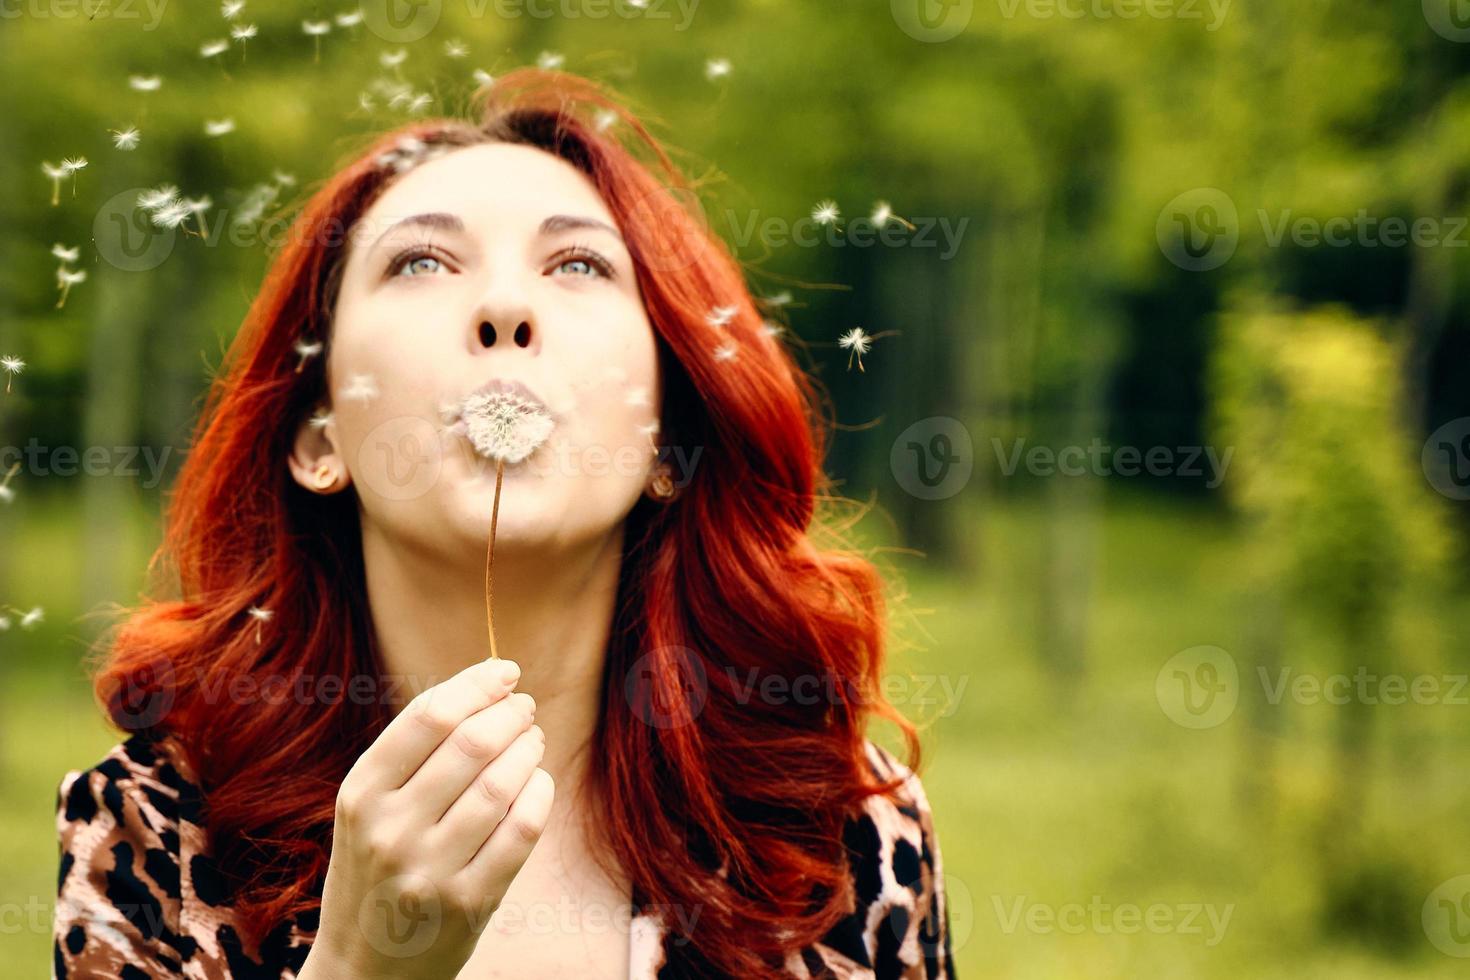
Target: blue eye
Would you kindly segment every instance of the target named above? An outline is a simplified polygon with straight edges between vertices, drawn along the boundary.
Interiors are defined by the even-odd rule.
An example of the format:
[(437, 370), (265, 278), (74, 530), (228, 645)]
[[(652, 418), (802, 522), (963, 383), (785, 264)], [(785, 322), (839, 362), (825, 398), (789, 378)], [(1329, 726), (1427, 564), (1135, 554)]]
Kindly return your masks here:
[[(442, 268), (444, 264), (438, 257), (422, 249), (412, 249), (396, 255), (389, 265), (389, 275), (395, 276), (417, 277), (432, 274)], [(427, 262), (433, 265), (421, 265)]]
[(597, 252), (583, 246), (576, 246), (569, 250), (555, 267), (557, 271), (571, 269), (576, 276), (596, 275), (609, 279), (615, 278), (611, 263)]

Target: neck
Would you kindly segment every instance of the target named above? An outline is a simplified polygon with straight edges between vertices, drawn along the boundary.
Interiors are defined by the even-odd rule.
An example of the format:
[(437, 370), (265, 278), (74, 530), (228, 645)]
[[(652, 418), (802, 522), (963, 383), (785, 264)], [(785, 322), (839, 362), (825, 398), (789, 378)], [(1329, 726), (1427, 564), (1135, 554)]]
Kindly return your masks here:
[[(585, 780), (590, 744), (599, 714), (607, 646), (614, 610), (621, 559), (622, 527), (608, 537), (580, 548), (518, 547), (515, 542), (496, 541), (493, 580), (494, 624), (498, 656), (515, 661), (523, 671), (516, 689), (530, 694), (536, 701), (536, 722), (546, 733), (546, 751), (541, 765), (558, 785), (551, 821), (554, 826), (569, 816)], [(364, 523), (363, 550), (368, 596), (384, 673), (390, 680), (395, 714), (415, 694), (489, 656), (484, 589), (484, 552), (465, 562), (447, 562), (442, 555), (402, 546)]]

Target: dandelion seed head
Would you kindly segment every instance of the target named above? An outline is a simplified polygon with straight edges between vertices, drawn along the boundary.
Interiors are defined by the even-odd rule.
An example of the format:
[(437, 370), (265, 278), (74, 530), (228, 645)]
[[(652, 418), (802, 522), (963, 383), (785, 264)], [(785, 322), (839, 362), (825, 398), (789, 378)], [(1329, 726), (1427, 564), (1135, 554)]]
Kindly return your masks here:
[(215, 57), (227, 51), (229, 46), (229, 42), (221, 39), (204, 42), (199, 49), (200, 56), (207, 59)]
[(486, 87), (494, 84), (494, 78), (492, 74), (482, 69), (477, 68), (472, 73), (472, 79), (479, 87)]
[(451, 39), (444, 42), (444, 52), (446, 56), (453, 58), (461, 58), (467, 56), (469, 52), (468, 44), (458, 39)]
[(518, 463), (530, 456), (551, 435), (555, 422), (540, 404), (513, 391), (472, 392), (464, 401), (459, 414), (464, 423), (466, 436), (477, 451), (486, 458), (509, 464)]
[(251, 605), (247, 611), (249, 616), (261, 622), (266, 622), (271, 620), (274, 615), (274, 610), (256, 605)]
[(212, 206), (212, 199), (206, 195), (199, 198), (186, 198), (180, 203), (192, 214), (201, 214)]
[(594, 125), (598, 132), (605, 132), (617, 122), (618, 118), (616, 113), (607, 109), (600, 109), (595, 113), (594, 120)]
[(553, 70), (561, 68), (565, 62), (565, 57), (561, 53), (547, 50), (540, 53), (537, 59), (537, 66), (544, 70)]
[(734, 359), (737, 355), (738, 349), (733, 342), (727, 342), (714, 349), (714, 356), (717, 362), (726, 362)]
[[(13, 501), (15, 496), (15, 491), (7, 486), (0, 486), (0, 501), (7, 504)], [(0, 628), (6, 628), (1, 625)]]
[(221, 5), (221, 14), (224, 19), (232, 19), (240, 13), (245, 6), (245, 0), (224, 0)]
[(86, 280), (87, 276), (86, 270), (73, 270), (63, 267), (59, 267), (57, 271), (57, 280), (59, 286), (69, 286), (78, 284)]
[(59, 259), (63, 262), (74, 262), (78, 260), (80, 250), (78, 246), (68, 247), (56, 242), (51, 249), (51, 255)]
[(395, 51), (380, 53), (379, 58), (380, 65), (385, 68), (394, 68), (402, 64), (406, 59), (408, 53), (406, 49), (399, 49)]
[(294, 186), (296, 182), (295, 176), (275, 168), (272, 174), (272, 178), (273, 182), (282, 186)]
[(227, 117), (219, 120), (206, 120), (204, 126), (205, 135), (209, 137), (217, 137), (228, 134), (236, 129), (236, 124), (232, 118)]
[(236, 41), (243, 42), (258, 35), (257, 25), (251, 24), (233, 26), (230, 31), (231, 37)]
[(89, 164), (85, 157), (64, 158), (60, 167), (67, 172), (71, 173), (84, 168)]
[(713, 80), (729, 76), (732, 69), (731, 62), (725, 58), (714, 58), (706, 61), (705, 70), (706, 79)]
[(5, 356), (0, 356), (0, 368), (12, 375), (20, 374), (25, 369), (25, 362), (21, 359), (14, 356), (7, 355)]
[(309, 36), (318, 37), (329, 33), (331, 26), (331, 22), (324, 20), (317, 21), (302, 21), (302, 29), (305, 34)]
[(129, 87), (135, 91), (142, 92), (150, 92), (158, 90), (161, 86), (162, 78), (157, 75), (146, 76), (142, 75), (130, 75), (128, 79)]
[(874, 210), (871, 217), (872, 223), (880, 227), (884, 226), (892, 217), (892, 209), (888, 202), (884, 201), (877, 201), (874, 206)]
[(768, 319), (763, 321), (761, 328), (763, 334), (769, 337), (775, 337), (784, 333), (785, 328), (781, 325)]
[(23, 615), (20, 621), (20, 626), (24, 629), (31, 629), (42, 621), (44, 617), (44, 612), (41, 606), (37, 606), (32, 608)]
[(311, 428), (318, 431), (323, 430), (334, 421), (334, 415), (331, 411), (319, 408), (313, 414), (308, 423)]
[(49, 177), (53, 179), (59, 179), (68, 175), (69, 171), (63, 166), (57, 166), (43, 161), (42, 166), (43, 172)]
[(335, 21), (338, 26), (346, 28), (355, 26), (361, 22), (363, 18), (362, 10), (358, 9), (350, 12), (340, 13), (335, 16)]
[(153, 189), (140, 193), (137, 199), (137, 206), (147, 211), (155, 211), (176, 202), (180, 190), (175, 185), (165, 184)]
[(836, 222), (840, 216), (840, 210), (836, 202), (830, 199), (824, 199), (816, 204), (812, 210), (811, 216), (814, 221), (821, 225), (827, 225)]
[(140, 137), (138, 129), (130, 126), (122, 130), (110, 130), (113, 140), (114, 147), (120, 150), (131, 150), (137, 147)]
[(792, 301), (792, 295), (790, 291), (783, 291), (774, 295), (764, 297), (764, 302), (769, 305), (779, 307), (787, 305)]

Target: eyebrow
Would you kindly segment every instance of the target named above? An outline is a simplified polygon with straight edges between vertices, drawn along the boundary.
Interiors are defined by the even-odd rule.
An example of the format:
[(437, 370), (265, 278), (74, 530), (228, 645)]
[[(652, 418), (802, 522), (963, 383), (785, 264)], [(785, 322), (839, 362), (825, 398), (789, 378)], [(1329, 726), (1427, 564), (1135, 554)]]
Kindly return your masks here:
[[(448, 232), (463, 233), (467, 230), (463, 220), (456, 215), (445, 212), (429, 212), (410, 216), (392, 224), (374, 243), (374, 249), (390, 234), (404, 227), (417, 226), (431, 228)], [(582, 216), (560, 214), (549, 216), (542, 221), (538, 229), (538, 235), (544, 236), (571, 230), (584, 229), (600, 230), (610, 234), (622, 243), (622, 236), (614, 227), (598, 219)]]

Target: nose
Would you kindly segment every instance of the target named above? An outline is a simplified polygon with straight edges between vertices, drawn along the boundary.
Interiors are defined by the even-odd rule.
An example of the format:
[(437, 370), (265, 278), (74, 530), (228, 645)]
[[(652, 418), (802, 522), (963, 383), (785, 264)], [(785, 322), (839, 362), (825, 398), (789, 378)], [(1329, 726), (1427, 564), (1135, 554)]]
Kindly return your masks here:
[(476, 354), (494, 348), (521, 348), (534, 354), (540, 351), (541, 332), (533, 312), (524, 302), (491, 299), (482, 302), (476, 311), (471, 345)]

